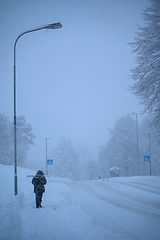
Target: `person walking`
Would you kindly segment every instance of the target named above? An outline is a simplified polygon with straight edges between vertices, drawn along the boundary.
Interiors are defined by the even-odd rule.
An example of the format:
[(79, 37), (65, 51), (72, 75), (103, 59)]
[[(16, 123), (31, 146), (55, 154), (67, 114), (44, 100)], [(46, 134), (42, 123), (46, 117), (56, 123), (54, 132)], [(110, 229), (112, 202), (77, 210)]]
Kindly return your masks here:
[(42, 204), (42, 198), (44, 191), (45, 193), (45, 189), (44, 185), (48, 182), (47, 181), (44, 175), (43, 171), (39, 170), (38, 170), (36, 174), (33, 178), (32, 181), (33, 186), (34, 184), (34, 191), (36, 198), (36, 208), (42, 207), (41, 202)]

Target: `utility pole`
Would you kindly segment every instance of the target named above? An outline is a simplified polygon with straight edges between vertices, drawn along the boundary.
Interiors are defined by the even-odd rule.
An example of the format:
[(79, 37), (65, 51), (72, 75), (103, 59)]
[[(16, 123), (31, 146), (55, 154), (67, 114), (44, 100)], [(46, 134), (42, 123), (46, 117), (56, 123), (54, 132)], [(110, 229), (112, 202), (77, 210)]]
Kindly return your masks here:
[(136, 115), (136, 131), (137, 145), (137, 167), (138, 171), (137, 172), (139, 176), (139, 149), (138, 136), (138, 124), (137, 113), (134, 113), (134, 112), (129, 115)]

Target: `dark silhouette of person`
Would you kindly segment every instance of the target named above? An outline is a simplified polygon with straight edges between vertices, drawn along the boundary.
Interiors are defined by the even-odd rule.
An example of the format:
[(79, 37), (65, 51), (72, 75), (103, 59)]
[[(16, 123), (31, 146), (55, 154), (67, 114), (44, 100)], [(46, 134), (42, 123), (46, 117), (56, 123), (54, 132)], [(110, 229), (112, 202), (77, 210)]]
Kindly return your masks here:
[(42, 207), (41, 202), (42, 204), (42, 198), (44, 191), (45, 193), (45, 189), (44, 185), (48, 182), (47, 181), (44, 175), (43, 171), (39, 170), (38, 170), (36, 174), (33, 178), (32, 181), (33, 186), (34, 184), (34, 191), (36, 198), (36, 208)]

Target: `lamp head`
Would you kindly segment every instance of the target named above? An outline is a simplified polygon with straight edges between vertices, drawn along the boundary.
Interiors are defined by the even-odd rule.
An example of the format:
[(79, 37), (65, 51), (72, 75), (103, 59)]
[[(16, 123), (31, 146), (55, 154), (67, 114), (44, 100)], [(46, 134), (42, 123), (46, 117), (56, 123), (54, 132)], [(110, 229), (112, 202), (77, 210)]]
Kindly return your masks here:
[(50, 24), (45, 27), (47, 29), (55, 29), (63, 27), (61, 26), (63, 25), (59, 22), (57, 23)]

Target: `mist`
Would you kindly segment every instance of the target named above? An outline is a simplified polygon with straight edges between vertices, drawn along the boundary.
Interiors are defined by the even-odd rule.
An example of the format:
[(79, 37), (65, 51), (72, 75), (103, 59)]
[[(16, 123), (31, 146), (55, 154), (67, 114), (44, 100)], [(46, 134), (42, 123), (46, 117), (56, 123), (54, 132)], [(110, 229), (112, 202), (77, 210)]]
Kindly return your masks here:
[(31, 123), (35, 137), (36, 135), (35, 143), (28, 152), (27, 159), (29, 162), (33, 162), (34, 167), (45, 166), (46, 154), (46, 138), (53, 138), (48, 143), (48, 151), (49, 157), (53, 157), (54, 150), (62, 137), (70, 138), (75, 146), (89, 146), (90, 149), (96, 149), (107, 142), (109, 138), (109, 129), (113, 128), (115, 121), (122, 116), (134, 112), (139, 113), (143, 107), (139, 105), (138, 100), (127, 90), (133, 81), (130, 77), (130, 69), (135, 65), (135, 57), (131, 52), (132, 50), (128, 43), (134, 41), (135, 33), (137, 29), (136, 23), (143, 27), (143, 22), (142, 13), (149, 1), (143, 0), (130, 1), (126, 0), (98, 1), (74, 1), (70, 0), (66, 1), (62, 0), (58, 1), (43, 0), (39, 1), (14, 1), (8, 0), (0, 2), (0, 27), (1, 31), (0, 60), (1, 69), (0, 74), (0, 112), (4, 113), (13, 121), (13, 51), (14, 43), (19, 34), (25, 31), (42, 26), (50, 23), (61, 22), (63, 28), (54, 30), (43, 30), (38, 32), (27, 34), (18, 40), (17, 47), (16, 73), (17, 83), (17, 116), (24, 115), (28, 123)]

